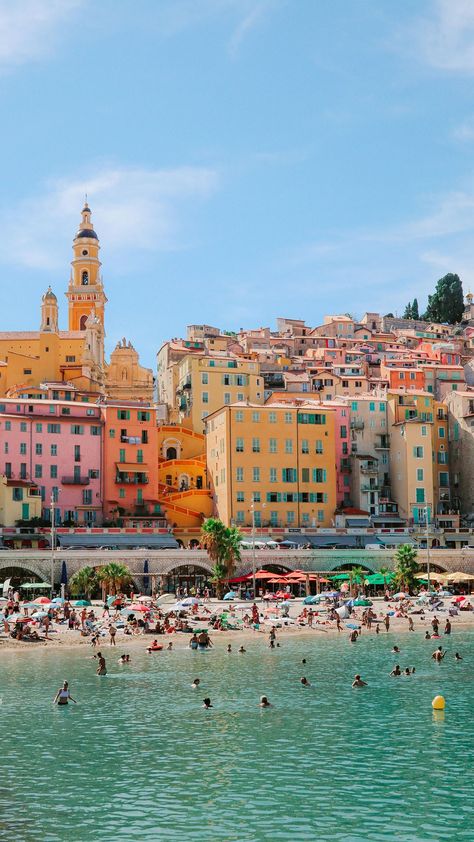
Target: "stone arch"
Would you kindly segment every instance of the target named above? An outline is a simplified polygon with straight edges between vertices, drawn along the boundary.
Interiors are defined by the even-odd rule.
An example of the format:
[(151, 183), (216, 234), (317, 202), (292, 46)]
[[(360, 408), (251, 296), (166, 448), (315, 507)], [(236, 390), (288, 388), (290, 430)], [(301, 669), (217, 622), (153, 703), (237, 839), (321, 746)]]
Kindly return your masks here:
[(186, 491), (190, 489), (191, 485), (191, 478), (189, 474), (185, 472), (183, 472), (178, 475), (177, 485), (179, 491)]
[[(446, 567), (442, 566), (437, 562), (434, 564), (430, 558), (430, 572), (435, 573), (445, 573), (449, 572)], [(420, 569), (420, 572), (427, 572), (427, 561), (418, 559), (418, 565)]]
[(27, 573), (39, 579), (39, 581), (49, 580), (50, 572), (46, 569), (46, 565), (42, 566), (39, 564), (35, 563), (5, 559), (0, 558), (0, 581), (2, 581), (6, 578), (8, 578), (8, 571), (21, 570), (26, 574)]
[(86, 314), (85, 314), (80, 317), (80, 321), (79, 328), (81, 331), (85, 331), (86, 329), (86, 325), (88, 317)]
[[(174, 437), (169, 437), (163, 441), (162, 448), (162, 455), (165, 460), (169, 458), (181, 458), (182, 443), (178, 438)], [(169, 448), (174, 448), (176, 452), (176, 456), (172, 457), (167, 457), (167, 452)]]
[(328, 571), (337, 572), (345, 572), (350, 570), (354, 568), (361, 567), (370, 574), (373, 574), (377, 572), (377, 569), (370, 565), (364, 560), (359, 562), (355, 561), (345, 561), (347, 562), (336, 561), (333, 565), (329, 564), (327, 568)]
[(199, 559), (198, 563), (188, 562), (190, 563), (181, 562), (177, 563), (174, 559), (164, 564), (158, 575), (162, 575), (166, 576), (178, 571), (183, 568), (189, 567), (189, 566), (203, 569), (207, 573), (212, 573), (212, 563), (208, 560)]

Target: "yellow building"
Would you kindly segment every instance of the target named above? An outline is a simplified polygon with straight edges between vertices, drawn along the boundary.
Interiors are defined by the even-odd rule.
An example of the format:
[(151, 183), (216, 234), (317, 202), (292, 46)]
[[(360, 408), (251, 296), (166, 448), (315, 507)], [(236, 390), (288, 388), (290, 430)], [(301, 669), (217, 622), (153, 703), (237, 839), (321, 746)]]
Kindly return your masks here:
[(208, 485), (206, 463), (206, 445), (204, 435), (179, 425), (163, 425), (158, 428), (158, 475), (160, 504), (166, 514), (169, 525), (184, 544), (188, 544), (191, 539), (199, 540), (199, 529), (204, 519), (212, 515), (213, 507), (212, 497)]
[(30, 481), (10, 478), (4, 475), (0, 475), (0, 525), (5, 526), (11, 526), (18, 521), (27, 521), (33, 518), (40, 518), (42, 513), (42, 507), (41, 492), (39, 487)]
[(177, 399), (181, 423), (200, 433), (205, 431), (205, 419), (211, 414), (225, 405), (248, 401), (253, 404), (264, 404), (264, 385), (263, 378), (260, 374), (258, 362), (244, 359), (232, 358), (227, 355), (216, 354), (197, 357), (188, 354), (180, 363), (178, 376)]
[(274, 404), (267, 406), (241, 403), (221, 408), (207, 418), (207, 462), (211, 489), (214, 495), (215, 512), (225, 523), (248, 527), (252, 525), (252, 505), (254, 509), (256, 526), (293, 527), (331, 527), (336, 503), (336, 413), (323, 407), (304, 408), (282, 404)]
[(398, 502), (400, 515), (416, 524), (425, 521), (427, 508), (430, 520), (436, 519), (439, 525), (446, 522), (451, 510), (450, 493), (447, 406), (442, 402), (436, 401), (430, 393), (398, 390), (388, 395), (387, 418), (390, 437), (390, 465), (391, 485), (394, 499)]
[(73, 242), (73, 258), (71, 262), (71, 274), (67, 293), (69, 330), (59, 330), (59, 311), (57, 298), (50, 286), (41, 299), (40, 331), (12, 331), (0, 332), (0, 396), (13, 396), (30, 393), (48, 383), (67, 384), (76, 394), (82, 393), (96, 398), (107, 393), (114, 399), (151, 401), (153, 397), (153, 372), (139, 365), (138, 354), (130, 344), (119, 343), (111, 357), (110, 366), (106, 365), (104, 353), (105, 332), (104, 327), (106, 297), (100, 272), (101, 266), (99, 258), (100, 244), (92, 223), (90, 208), (86, 202), (82, 210), (79, 228)]

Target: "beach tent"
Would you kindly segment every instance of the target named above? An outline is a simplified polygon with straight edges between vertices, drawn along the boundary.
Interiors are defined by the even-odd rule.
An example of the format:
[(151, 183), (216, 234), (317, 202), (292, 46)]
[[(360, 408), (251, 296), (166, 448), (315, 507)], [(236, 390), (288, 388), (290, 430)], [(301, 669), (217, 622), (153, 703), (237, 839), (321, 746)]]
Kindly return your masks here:
[(461, 583), (465, 582), (474, 581), (474, 576), (466, 573), (460, 572), (455, 572), (447, 575), (445, 581), (456, 583)]
[(390, 572), (384, 575), (379, 573), (371, 574), (365, 578), (365, 584), (374, 586), (379, 585), (386, 585), (392, 581), (394, 577), (394, 573)]

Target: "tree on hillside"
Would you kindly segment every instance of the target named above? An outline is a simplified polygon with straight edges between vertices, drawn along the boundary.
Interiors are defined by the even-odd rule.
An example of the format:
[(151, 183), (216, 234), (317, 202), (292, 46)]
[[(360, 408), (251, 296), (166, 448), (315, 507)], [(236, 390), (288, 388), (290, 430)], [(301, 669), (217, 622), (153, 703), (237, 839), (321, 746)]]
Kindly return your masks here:
[(395, 574), (395, 580), (399, 588), (403, 588), (406, 592), (411, 592), (417, 583), (415, 575), (419, 570), (419, 566), (417, 562), (417, 549), (411, 545), (407, 544), (398, 547), (394, 557), (396, 565)]
[(415, 297), (411, 306), (411, 318), (415, 320), (417, 320), (420, 318), (419, 313), (419, 307), (417, 299)]
[(432, 295), (428, 296), (428, 306), (423, 318), (428, 321), (453, 324), (461, 321), (464, 309), (464, 298), (461, 280), (457, 274), (449, 273), (442, 278), (438, 280), (435, 291)]
[(413, 318), (412, 311), (412, 306), (410, 302), (406, 305), (405, 310), (403, 316), (404, 319), (411, 319)]

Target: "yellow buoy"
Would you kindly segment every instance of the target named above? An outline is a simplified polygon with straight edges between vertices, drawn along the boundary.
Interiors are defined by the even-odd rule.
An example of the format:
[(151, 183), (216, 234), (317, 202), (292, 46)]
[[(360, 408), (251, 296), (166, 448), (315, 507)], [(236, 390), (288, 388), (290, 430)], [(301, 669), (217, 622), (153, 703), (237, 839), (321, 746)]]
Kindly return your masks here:
[(444, 710), (445, 708), (445, 699), (443, 696), (439, 695), (433, 699), (432, 704), (432, 708), (435, 710)]

